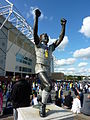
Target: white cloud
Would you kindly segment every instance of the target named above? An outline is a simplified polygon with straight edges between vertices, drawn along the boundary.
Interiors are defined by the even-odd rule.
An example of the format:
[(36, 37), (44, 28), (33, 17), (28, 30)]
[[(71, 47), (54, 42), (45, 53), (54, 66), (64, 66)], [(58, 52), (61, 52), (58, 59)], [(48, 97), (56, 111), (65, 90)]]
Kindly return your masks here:
[(74, 75), (75, 74), (75, 70), (77, 69), (73, 68), (67, 68), (66, 74), (69, 75)]
[[(58, 60), (54, 57), (54, 71), (57, 72), (63, 72), (65, 74), (71, 75), (69, 74), (73, 75), (75, 72), (75, 68), (73, 67), (70, 68), (66, 66), (73, 65), (75, 63), (76, 59), (75, 58), (71, 58)], [(67, 67), (67, 68), (66, 69), (66, 67)]]
[(71, 65), (75, 63), (76, 59), (74, 58), (70, 58), (66, 59), (56, 60), (54, 61), (55, 65), (56, 66), (60, 66)]
[(61, 43), (58, 47), (59, 50), (64, 50), (64, 49), (68, 43), (68, 41), (69, 41), (67, 36), (66, 35)]
[(32, 12), (32, 7), (30, 7), (30, 9), (26, 14), (27, 19), (30, 18), (30, 17), (32, 14), (31, 10)]
[(82, 25), (80, 30), (78, 31), (83, 34), (87, 37), (90, 37), (90, 16), (89, 16), (83, 19), (83, 25)]
[(78, 50), (76, 50), (73, 55), (73, 56), (77, 58), (84, 58), (85, 59), (90, 58), (90, 47), (87, 48)]
[(81, 67), (78, 71), (78, 75), (81, 75), (90, 76), (90, 68)]
[(78, 72), (82, 75), (88, 74), (87, 73), (87, 69), (85, 69), (84, 67), (80, 69), (79, 70)]
[(90, 76), (90, 68), (87, 70), (89, 74)]
[(28, 18), (32, 15), (34, 19), (34, 10), (38, 7), (30, 7), (30, 9), (27, 13), (27, 18)]
[(80, 67), (84, 67), (89, 63), (85, 62), (82, 62), (77, 65)]
[(65, 74), (70, 75), (74, 75), (75, 73), (75, 68), (69, 68), (65, 69), (67, 68), (63, 68), (59, 69), (61, 68), (57, 68), (56, 67), (55, 72), (63, 72)]
[(67, 71), (71, 71), (74, 72), (75, 70), (75, 68), (68, 68)]
[[(64, 50), (66, 46), (68, 43), (68, 37), (66, 35), (63, 40), (59, 46), (58, 47), (59, 50)], [(53, 40), (49, 35), (49, 44), (51, 44), (57, 40), (58, 39), (53, 38)]]
[(74, 75), (74, 72), (73, 71), (69, 71), (64, 74), (68, 75)]
[(56, 38), (51, 38), (49, 35), (49, 44), (48, 42), (49, 45), (53, 43), (54, 41), (55, 43)]
[(65, 70), (65, 68), (59, 68), (61, 67), (57, 68), (54, 68), (55, 73), (56, 72), (60, 72), (65, 73), (66, 68)]

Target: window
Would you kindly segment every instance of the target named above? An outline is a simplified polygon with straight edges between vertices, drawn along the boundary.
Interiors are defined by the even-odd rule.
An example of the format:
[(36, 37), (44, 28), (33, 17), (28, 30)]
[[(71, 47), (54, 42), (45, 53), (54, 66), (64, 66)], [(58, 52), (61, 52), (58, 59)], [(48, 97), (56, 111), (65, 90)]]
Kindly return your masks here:
[(25, 56), (26, 57), (22, 56), (24, 55), (18, 54), (16, 56), (16, 61), (21, 63), (26, 64), (30, 66), (32, 65), (32, 60), (29, 58)]
[(19, 71), (19, 66), (15, 66), (15, 71)]
[(2, 44), (3, 48), (5, 45), (5, 43), (3, 41)]
[(28, 72), (32, 72), (32, 69), (24, 67), (18, 66), (16, 66), (15, 69), (17, 71)]

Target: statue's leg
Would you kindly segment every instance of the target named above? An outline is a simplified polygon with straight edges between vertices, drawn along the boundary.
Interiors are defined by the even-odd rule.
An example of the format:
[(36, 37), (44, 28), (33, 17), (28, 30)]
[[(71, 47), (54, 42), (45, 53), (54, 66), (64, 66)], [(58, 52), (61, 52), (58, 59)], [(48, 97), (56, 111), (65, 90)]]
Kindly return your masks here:
[(50, 79), (45, 72), (40, 72), (38, 75), (39, 79), (41, 80), (43, 84), (43, 88), (44, 88), (42, 92), (42, 105), (40, 111), (40, 115), (41, 117), (45, 117), (46, 115), (45, 109), (46, 109), (47, 100), (51, 90), (51, 83)]

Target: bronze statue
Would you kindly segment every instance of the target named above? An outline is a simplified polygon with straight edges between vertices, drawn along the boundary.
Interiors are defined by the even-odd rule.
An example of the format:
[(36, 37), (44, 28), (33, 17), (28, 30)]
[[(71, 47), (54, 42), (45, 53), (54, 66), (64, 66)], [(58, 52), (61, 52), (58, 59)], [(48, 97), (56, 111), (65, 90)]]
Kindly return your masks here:
[(48, 33), (44, 33), (40, 35), (40, 38), (38, 35), (38, 18), (40, 17), (41, 13), (39, 9), (36, 9), (35, 11), (35, 15), (34, 24), (33, 33), (35, 45), (36, 61), (35, 71), (39, 78), (41, 80), (43, 84), (43, 88), (44, 88), (42, 92), (42, 106), (41, 104), (40, 112), (39, 112), (41, 117), (45, 117), (46, 115), (46, 111), (45, 111), (47, 100), (48, 97), (52, 88), (52, 83), (50, 79), (50, 64), (51, 58), (50, 60), (52, 53), (55, 49), (62, 41), (64, 37), (65, 33), (65, 29), (66, 21), (65, 19), (61, 19), (62, 30), (58, 40), (55, 41), (55, 42), (48, 46), (49, 38), (47, 34)]

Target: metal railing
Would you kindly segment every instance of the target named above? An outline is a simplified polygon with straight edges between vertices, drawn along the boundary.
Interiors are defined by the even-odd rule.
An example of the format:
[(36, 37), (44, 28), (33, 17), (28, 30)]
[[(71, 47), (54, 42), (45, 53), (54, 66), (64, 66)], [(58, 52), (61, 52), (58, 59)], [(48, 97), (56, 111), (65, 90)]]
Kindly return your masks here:
[(33, 35), (32, 37), (32, 28), (27, 22), (25, 19), (19, 12), (11, 2), (8, 1), (10, 0), (4, 0), (5, 4), (4, 2), (5, 5), (1, 4), (1, 1), (0, 4), (0, 16), (3, 16), (5, 19), (0, 26), (0, 29), (2, 29), (2, 28), (5, 24), (7, 21), (8, 21), (20, 31), (21, 31), (21, 33), (25, 35), (28, 39), (32, 39)]

